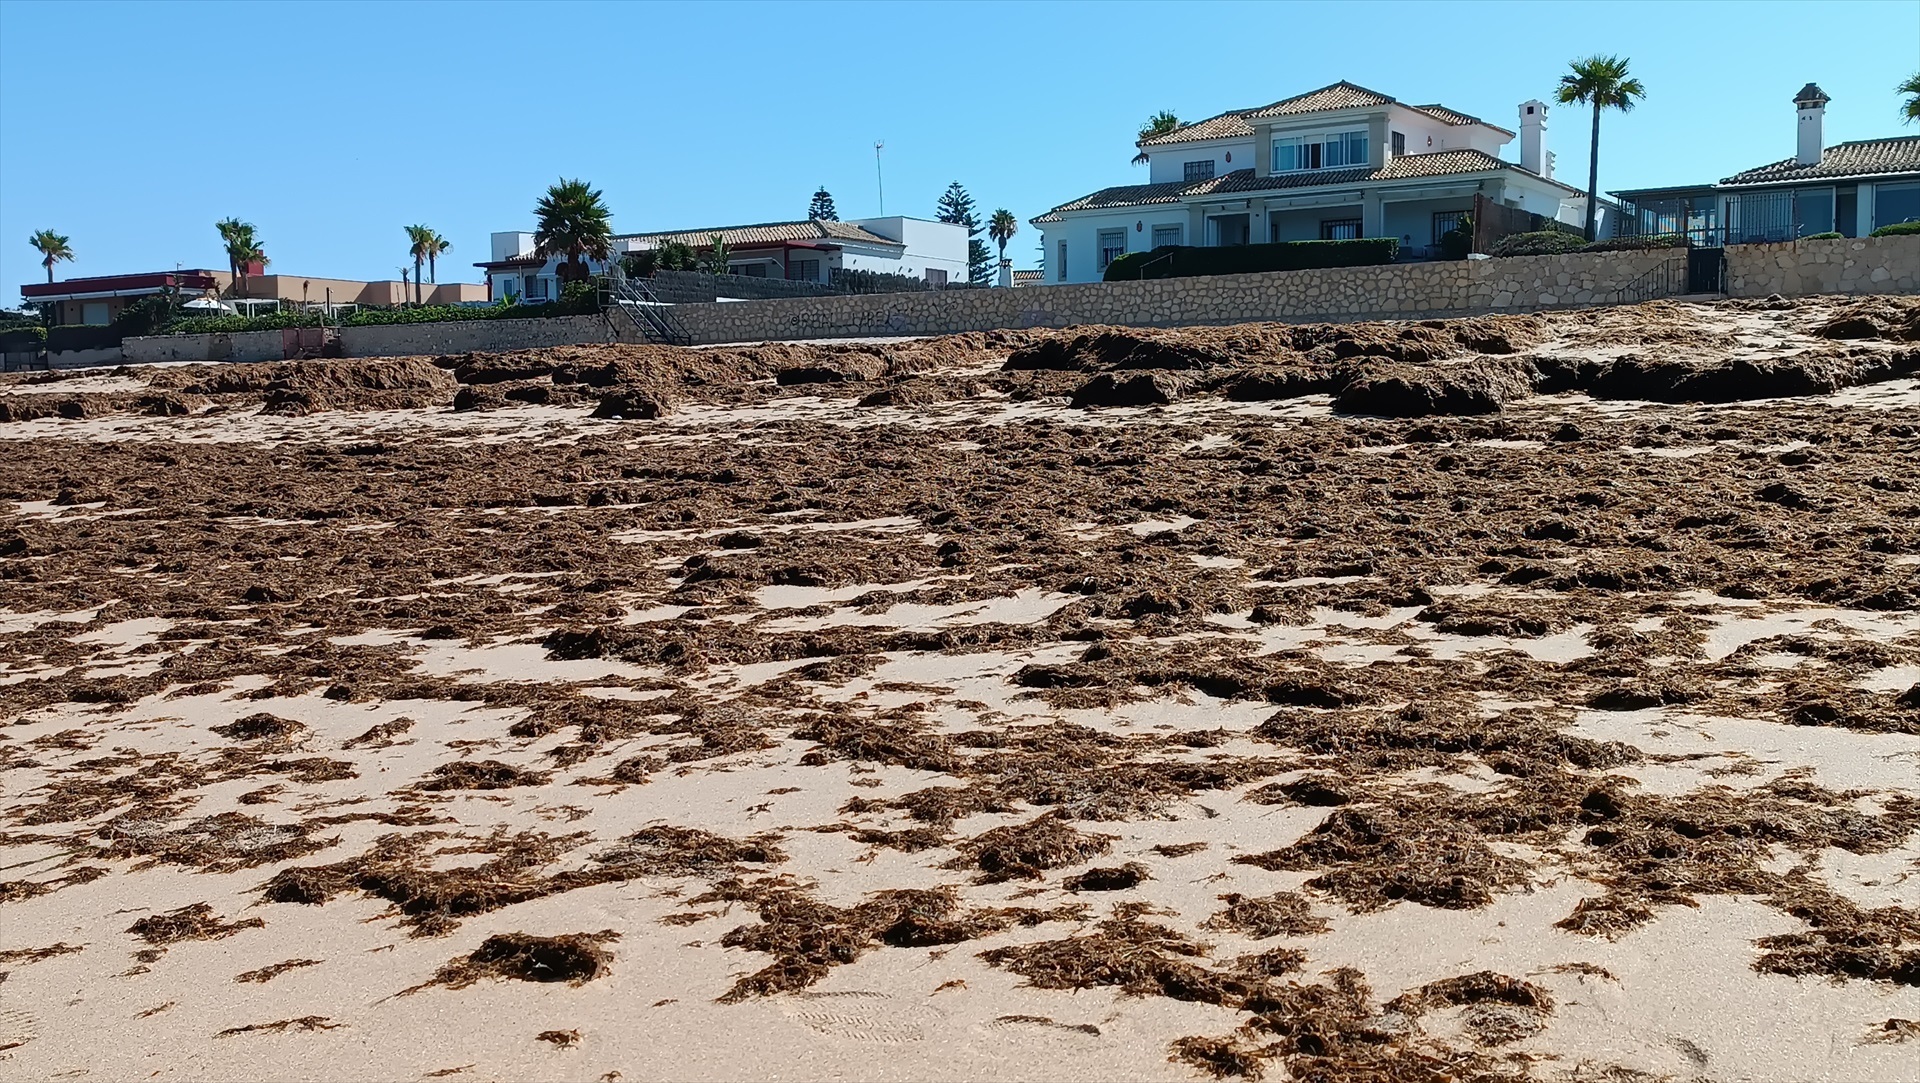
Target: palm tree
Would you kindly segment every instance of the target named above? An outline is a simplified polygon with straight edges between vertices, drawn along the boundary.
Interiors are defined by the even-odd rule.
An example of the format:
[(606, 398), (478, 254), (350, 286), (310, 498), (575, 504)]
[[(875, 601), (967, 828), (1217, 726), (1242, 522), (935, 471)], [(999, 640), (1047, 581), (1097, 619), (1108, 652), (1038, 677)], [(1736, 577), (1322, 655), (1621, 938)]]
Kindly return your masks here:
[(58, 234), (49, 228), (35, 232), (30, 238), (30, 245), (40, 252), (43, 257), (41, 261), (46, 270), (48, 283), (54, 282), (53, 269), (58, 260), (73, 261), (75, 257), (70, 245), (70, 237)]
[(412, 280), (415, 306), (419, 306), (421, 302), (422, 265), (427, 258), (433, 233), (431, 229), (423, 225), (411, 225), (404, 228), (411, 243), (409, 254), (413, 261), (413, 273)]
[(215, 227), (228, 254), (229, 262), (230, 278), (235, 280), (239, 279), (239, 268), (234, 255), (241, 232), (253, 228), (236, 218), (226, 218), (215, 223)]
[[(1142, 142), (1152, 138), (1167, 134), (1182, 126), (1177, 116), (1171, 110), (1161, 110), (1142, 124), (1139, 130), (1137, 141)], [(1132, 165), (1145, 164), (1149, 159), (1149, 153), (1143, 149), (1132, 160)]]
[(1591, 104), (1593, 112), (1590, 154), (1590, 172), (1584, 233), (1587, 240), (1594, 241), (1597, 210), (1597, 167), (1601, 113), (1606, 107), (1628, 113), (1645, 94), (1645, 89), (1639, 80), (1629, 77), (1629, 59), (1596, 55), (1570, 63), (1571, 72), (1561, 78), (1556, 100), (1562, 104)]
[(451, 243), (435, 231), (429, 230), (428, 235), (427, 257), (430, 283), (437, 284), (437, 256), (451, 249)]
[(602, 194), (580, 179), (562, 179), (536, 204), (536, 253), (545, 258), (563, 255), (567, 258), (560, 275), (564, 281), (583, 281), (589, 275), (584, 260), (588, 258), (604, 260), (611, 258), (610, 212), (601, 198)]
[(1920, 73), (1916, 73), (1906, 79), (1896, 88), (1896, 92), (1908, 96), (1902, 107), (1903, 123), (1912, 123), (1920, 120)]
[(994, 211), (989, 222), (988, 231), (990, 238), (998, 244), (1001, 263), (1006, 263), (1005, 249), (1008, 243), (1017, 232), (1017, 220), (1009, 210), (1002, 208)]

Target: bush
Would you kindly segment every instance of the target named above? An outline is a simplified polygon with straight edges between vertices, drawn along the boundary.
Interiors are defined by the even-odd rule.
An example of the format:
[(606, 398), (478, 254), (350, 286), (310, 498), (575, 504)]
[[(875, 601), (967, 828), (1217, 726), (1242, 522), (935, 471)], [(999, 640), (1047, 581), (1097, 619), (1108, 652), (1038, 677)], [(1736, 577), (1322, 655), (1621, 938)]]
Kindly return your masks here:
[[(338, 326), (367, 326), (502, 319), (547, 318), (561, 316), (597, 314), (599, 307), (597, 283), (567, 283), (559, 300), (546, 303), (497, 303), (487, 306), (467, 306), (447, 305), (389, 309), (359, 309), (343, 317), (326, 319), (326, 324)], [(166, 325), (157, 333), (174, 334), (226, 334), (320, 326), (322, 321), (320, 312), (285, 310), (255, 317), (229, 316), (181, 318)]]
[(16, 325), (0, 330), (0, 352), (12, 352), (36, 350), (44, 348), (47, 338), (47, 329), (36, 325)]
[(1686, 241), (1678, 234), (1669, 233), (1640, 236), (1618, 237), (1583, 245), (1579, 250), (1583, 252), (1628, 251), (1661, 249), (1685, 246)]
[(934, 288), (925, 278), (900, 274), (848, 268), (835, 268), (830, 270), (829, 284), (832, 289), (843, 294), (873, 294), (921, 292), (930, 290)]
[(1510, 234), (1494, 242), (1488, 255), (1496, 257), (1550, 255), (1571, 252), (1584, 247), (1586, 243), (1582, 235), (1558, 230), (1539, 231)]
[(1801, 238), (1802, 240), (1829, 239), (1841, 239), (1845, 235), (1837, 231), (1830, 231), (1809, 235)]
[(1471, 215), (1461, 215), (1454, 228), (1441, 235), (1439, 242), (1441, 258), (1447, 260), (1464, 260), (1471, 254), (1474, 240), (1474, 227)]
[(1880, 227), (1870, 232), (1869, 237), (1875, 237), (1914, 235), (1920, 235), (1920, 221), (1908, 221)]
[(52, 352), (113, 348), (119, 346), (123, 336), (119, 329), (112, 325), (63, 325), (48, 328), (46, 340), (48, 350)]
[(1107, 266), (1105, 281), (1191, 277), (1384, 264), (1391, 263), (1398, 253), (1398, 241), (1392, 237), (1354, 240), (1284, 242), (1225, 247), (1165, 246), (1149, 252), (1124, 254)]

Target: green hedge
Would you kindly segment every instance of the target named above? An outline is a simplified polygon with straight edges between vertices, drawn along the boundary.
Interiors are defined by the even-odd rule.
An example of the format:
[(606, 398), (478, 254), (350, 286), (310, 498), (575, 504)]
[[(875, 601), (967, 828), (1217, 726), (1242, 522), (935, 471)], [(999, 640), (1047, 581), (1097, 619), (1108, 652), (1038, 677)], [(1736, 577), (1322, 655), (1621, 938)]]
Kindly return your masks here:
[(1495, 241), (1488, 254), (1495, 257), (1549, 255), (1572, 252), (1583, 248), (1586, 243), (1583, 235), (1554, 230), (1510, 234)]
[(0, 351), (12, 351), (35, 350), (44, 348), (47, 338), (47, 330), (43, 327), (27, 325), (10, 327), (0, 331)]
[(1842, 239), (1845, 235), (1836, 231), (1830, 231), (1809, 235), (1800, 239), (1804, 240), (1825, 239)]
[(1146, 252), (1124, 254), (1107, 266), (1105, 281), (1191, 277), (1387, 264), (1393, 262), (1398, 252), (1398, 240), (1391, 237), (1358, 240), (1285, 242), (1222, 247), (1166, 246)]
[[(599, 312), (596, 288), (589, 283), (569, 283), (558, 301), (534, 304), (495, 304), (487, 306), (425, 306), (417, 308), (363, 309), (325, 322), (334, 326), (364, 326), (504, 319), (523, 319), (592, 314)], [(173, 334), (238, 333), (320, 326), (321, 313), (306, 311), (282, 311), (251, 317), (233, 315), (214, 317), (192, 317), (174, 320), (158, 333)]]
[(1685, 246), (1686, 241), (1678, 234), (1667, 233), (1640, 236), (1618, 237), (1583, 245), (1579, 250), (1584, 252), (1627, 251), (1661, 249)]
[(47, 329), (46, 345), (50, 352), (113, 348), (119, 346), (123, 336), (119, 328), (114, 325), (61, 325)]
[(1880, 227), (1872, 231), (1868, 236), (1877, 237), (1911, 235), (1920, 235), (1920, 221), (1909, 221)]

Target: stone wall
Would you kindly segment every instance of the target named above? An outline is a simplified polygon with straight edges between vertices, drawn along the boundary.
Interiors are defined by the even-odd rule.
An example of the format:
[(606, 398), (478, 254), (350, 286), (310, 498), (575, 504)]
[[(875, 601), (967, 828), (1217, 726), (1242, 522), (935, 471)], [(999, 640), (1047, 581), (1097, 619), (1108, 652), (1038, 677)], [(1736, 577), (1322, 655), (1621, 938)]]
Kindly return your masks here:
[(1920, 293), (1920, 235), (1875, 238), (1848, 238), (1735, 246), (1727, 248), (1727, 290), (1736, 297), (1838, 293)]
[[(1671, 265), (1682, 276), (1687, 255), (1680, 249), (1519, 257), (1012, 289), (936, 291), (674, 305), (673, 314), (699, 344), (846, 337), (927, 335), (999, 329), (1058, 328), (1079, 325), (1183, 326), (1258, 321), (1333, 321), (1535, 311), (1619, 301), (1622, 289), (1655, 268)], [(1920, 236), (1816, 240), (1727, 248), (1729, 293), (1741, 297), (1827, 293), (1912, 293), (1920, 290)], [(568, 317), (346, 327), (340, 333), (345, 356), (364, 357), (491, 352), (608, 341), (609, 325), (597, 315)], [(126, 361), (267, 360), (284, 356), (279, 332), (126, 339)]]
[(1366, 318), (1408, 318), (1490, 311), (1526, 311), (1604, 302), (1641, 275), (1684, 254), (1662, 250), (1350, 267), (1223, 276), (1050, 286), (1018, 290), (984, 290), (872, 295), (676, 306), (675, 315), (699, 343), (867, 336), (938, 334), (1009, 328), (1063, 327), (1088, 324), (1178, 326), (1275, 320), (1296, 322)]
[(439, 355), (479, 351), (495, 352), (587, 343), (605, 343), (609, 338), (606, 321), (596, 315), (545, 318), (350, 326), (339, 329), (343, 355), (351, 357)]
[(116, 366), (123, 363), (124, 355), (120, 346), (79, 350), (49, 351), (46, 355), (48, 368), (58, 370)]

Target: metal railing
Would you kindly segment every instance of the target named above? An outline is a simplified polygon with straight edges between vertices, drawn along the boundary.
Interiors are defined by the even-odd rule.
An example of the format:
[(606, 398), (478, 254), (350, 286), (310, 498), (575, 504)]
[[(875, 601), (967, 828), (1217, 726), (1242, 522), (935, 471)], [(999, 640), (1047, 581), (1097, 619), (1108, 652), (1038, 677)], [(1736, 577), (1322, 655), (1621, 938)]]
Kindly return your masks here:
[(1685, 292), (1688, 284), (1688, 261), (1684, 258), (1666, 260), (1633, 279), (1614, 292), (1611, 299), (1614, 304), (1632, 304), (1677, 295)]
[(629, 278), (617, 263), (611, 263), (605, 279), (602, 309), (611, 329), (615, 318), (624, 318), (648, 342), (680, 346), (692, 346), (693, 338), (672, 314), (671, 305), (661, 301), (644, 280)]

